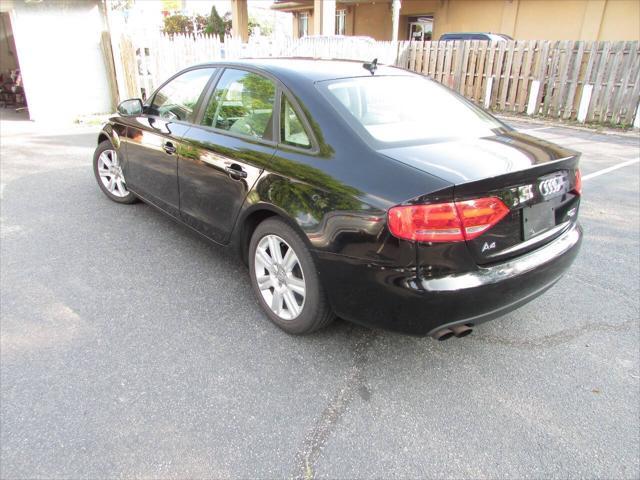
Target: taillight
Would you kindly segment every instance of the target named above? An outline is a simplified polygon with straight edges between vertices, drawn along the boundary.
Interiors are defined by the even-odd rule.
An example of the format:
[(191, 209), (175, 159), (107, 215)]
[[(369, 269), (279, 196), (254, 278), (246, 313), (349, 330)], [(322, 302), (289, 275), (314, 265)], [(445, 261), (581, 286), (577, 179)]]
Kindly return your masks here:
[(491, 228), (509, 213), (509, 210), (501, 200), (495, 197), (489, 197), (464, 201), (422, 205), (400, 206), (391, 208), (388, 213), (388, 223), (391, 233), (395, 236), (402, 239), (423, 242), (456, 242), (474, 239)]
[(488, 230), (505, 217), (509, 212), (508, 207), (499, 199), (495, 197), (489, 197), (459, 202), (455, 202), (456, 207), (464, 228), (464, 235), (466, 240), (472, 240)]
[(581, 173), (579, 169), (578, 168), (575, 172), (575, 182), (573, 192), (579, 195), (581, 195), (582, 191), (582, 184)]
[(426, 242), (454, 242), (464, 240), (461, 227), (460, 219), (456, 210), (454, 203), (441, 203), (441, 204), (401, 206), (391, 208), (388, 213), (389, 229), (394, 236), (402, 239)]

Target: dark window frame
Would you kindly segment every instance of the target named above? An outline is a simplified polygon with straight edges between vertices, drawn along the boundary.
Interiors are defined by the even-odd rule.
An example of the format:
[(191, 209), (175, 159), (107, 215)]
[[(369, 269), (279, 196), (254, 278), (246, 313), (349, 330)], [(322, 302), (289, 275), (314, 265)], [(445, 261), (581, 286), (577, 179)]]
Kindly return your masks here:
[[(277, 99), (279, 84), (276, 78), (261, 71), (243, 66), (227, 65), (221, 65), (217, 67), (219, 71), (215, 76), (214, 81), (210, 83), (206, 90), (206, 94), (200, 104), (198, 112), (195, 118), (195, 126), (215, 133), (240, 139), (254, 143), (258, 143), (271, 146), (277, 146), (275, 134), (276, 118), (276, 113), (275, 109), (278, 104)], [(226, 70), (234, 70), (247, 72), (257, 74), (269, 79), (274, 83), (275, 89), (273, 107), (274, 107), (270, 138), (258, 138), (207, 125), (201, 123), (210, 100), (216, 89), (223, 75)]]
[[(337, 8), (335, 16), (335, 35), (346, 35), (347, 27), (347, 8)], [(343, 21), (342, 28), (343, 32), (339, 32), (340, 28), (339, 22), (341, 17)]]
[[(205, 95), (211, 83), (216, 77), (221, 67), (214, 65), (199, 65), (197, 66), (191, 67), (178, 72), (161, 84), (143, 104), (143, 110), (141, 116), (149, 118), (156, 118), (174, 123), (189, 125), (195, 125), (198, 120), (201, 106)], [(212, 71), (200, 94), (196, 103), (194, 106), (192, 118), (189, 120), (185, 120), (173, 119), (169, 120), (159, 115), (152, 113), (151, 109), (156, 96), (167, 85), (177, 78), (191, 71), (198, 70), (206, 70), (208, 69)]]
[[(278, 143), (284, 146), (305, 151), (310, 151), (314, 148), (314, 144), (309, 133), (302, 116), (288, 97), (283, 91), (280, 91), (279, 99), (278, 126)], [(285, 103), (282, 101), (285, 100), (293, 111), (301, 125), (309, 143), (309, 145), (305, 146), (286, 141), (283, 137), (283, 129), (284, 125), (282, 115)]]
[[(224, 64), (215, 65), (217, 71), (206, 89), (206, 93), (201, 100), (198, 112), (195, 118), (195, 126), (218, 134), (235, 138), (252, 143), (256, 143), (273, 147), (284, 150), (291, 150), (309, 155), (317, 155), (320, 151), (318, 142), (308, 121), (295, 97), (279, 79), (270, 73), (257, 68), (244, 65)], [(215, 91), (220, 80), (226, 69), (239, 70), (259, 74), (273, 81), (276, 87), (274, 107), (274, 115), (272, 125), (272, 140), (261, 139), (205, 125), (200, 124), (211, 96)], [(303, 124), (306, 133), (311, 143), (311, 148), (296, 147), (282, 142), (280, 138), (280, 114), (282, 94), (286, 95), (287, 99)]]
[[(298, 38), (302, 38), (309, 35), (309, 22), (310, 16), (308, 11), (303, 11), (305, 12), (299, 12), (298, 15)], [(305, 24), (305, 30), (304, 34), (301, 30), (301, 26), (303, 15), (306, 21)]]

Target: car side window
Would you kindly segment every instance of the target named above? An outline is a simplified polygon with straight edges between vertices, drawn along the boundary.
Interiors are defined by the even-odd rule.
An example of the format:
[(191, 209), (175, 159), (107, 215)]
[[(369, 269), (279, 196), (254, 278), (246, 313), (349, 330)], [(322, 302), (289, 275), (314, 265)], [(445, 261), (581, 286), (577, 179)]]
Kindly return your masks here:
[(255, 138), (271, 138), (275, 95), (275, 85), (273, 81), (257, 73), (232, 69), (226, 69), (220, 79), (210, 99), (202, 120), (203, 125)]
[(281, 98), (280, 133), (281, 142), (290, 145), (303, 148), (310, 148), (311, 144), (300, 119), (285, 95), (283, 94)]
[(193, 122), (195, 114), (194, 109), (204, 88), (214, 72), (216, 68), (202, 68), (185, 72), (172, 80), (161, 88), (155, 95), (148, 111), (149, 114), (159, 116), (168, 120), (176, 120)]

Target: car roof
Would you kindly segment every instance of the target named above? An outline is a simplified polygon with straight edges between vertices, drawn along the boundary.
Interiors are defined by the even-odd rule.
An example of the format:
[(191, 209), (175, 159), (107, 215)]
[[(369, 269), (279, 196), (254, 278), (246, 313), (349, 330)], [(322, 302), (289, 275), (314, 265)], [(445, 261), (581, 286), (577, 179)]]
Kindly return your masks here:
[(464, 32), (448, 32), (441, 35), (440, 38), (441, 39), (448, 37), (465, 36), (478, 36), (482, 35), (494, 40), (508, 40), (512, 38), (505, 34), (494, 33), (490, 32)]
[[(218, 66), (252, 67), (270, 73), (284, 82), (293, 81), (319, 82), (334, 79), (367, 76), (372, 76), (363, 66), (364, 61), (315, 59), (309, 58), (253, 58), (236, 60), (209, 62), (205, 65)], [(374, 75), (412, 75), (407, 71), (396, 67), (379, 64)]]

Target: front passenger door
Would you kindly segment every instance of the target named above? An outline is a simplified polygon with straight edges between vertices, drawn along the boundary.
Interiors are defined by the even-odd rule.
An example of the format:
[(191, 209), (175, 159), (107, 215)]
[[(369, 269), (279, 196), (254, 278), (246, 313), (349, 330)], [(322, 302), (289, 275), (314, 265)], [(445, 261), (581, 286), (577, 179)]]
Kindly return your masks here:
[(205, 107), (200, 124), (189, 129), (183, 138), (184, 145), (181, 150), (178, 171), (182, 220), (219, 243), (227, 243), (237, 216), (247, 194), (271, 159), (275, 151), (273, 114), (276, 88), (273, 80), (255, 72), (226, 68), (220, 78)]
[(177, 161), (181, 138), (189, 128), (194, 119), (199, 101), (215, 69), (210, 67), (188, 70), (169, 81), (156, 92), (149, 105), (145, 106), (142, 115), (128, 119), (127, 159), (124, 172), (128, 187), (174, 216), (179, 217), (179, 198), (177, 174)]

